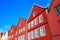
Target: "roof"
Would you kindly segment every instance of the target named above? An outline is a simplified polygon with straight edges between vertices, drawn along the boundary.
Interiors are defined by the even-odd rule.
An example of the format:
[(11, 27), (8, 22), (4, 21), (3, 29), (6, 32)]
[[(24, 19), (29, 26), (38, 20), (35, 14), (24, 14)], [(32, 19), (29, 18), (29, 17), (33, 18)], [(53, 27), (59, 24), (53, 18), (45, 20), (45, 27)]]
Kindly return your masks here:
[[(35, 4), (33, 4), (32, 9), (30, 13), (30, 17), (29, 15), (27, 22), (29, 22), (32, 18), (33, 20), (33, 14), (35, 10), (37, 13), (36, 15), (40, 14), (43, 10), (48, 9), (46, 8), (40, 7), (39, 5)], [(39, 10), (40, 10), (40, 11), (39, 12)]]

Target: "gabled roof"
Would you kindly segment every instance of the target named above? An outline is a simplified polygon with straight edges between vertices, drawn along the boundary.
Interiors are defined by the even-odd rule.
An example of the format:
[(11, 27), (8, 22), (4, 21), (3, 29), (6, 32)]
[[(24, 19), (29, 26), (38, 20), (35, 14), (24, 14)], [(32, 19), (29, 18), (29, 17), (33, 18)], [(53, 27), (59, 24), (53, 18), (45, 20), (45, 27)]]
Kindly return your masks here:
[(21, 16), (18, 22), (18, 26), (20, 26), (20, 23), (23, 27), (26, 23), (26, 20), (23, 18)]
[(12, 25), (11, 29), (8, 31), (10, 35), (11, 34), (15, 32), (17, 27), (13, 25)]
[[(32, 9), (30, 13), (30, 17), (29, 15), (27, 22), (28, 22), (33, 18), (33, 14), (36, 10), (36, 15), (40, 14), (42, 11), (46, 9), (47, 8), (43, 8), (36, 4), (35, 3), (32, 7)], [(40, 11), (39, 12), (39, 10), (40, 10)]]

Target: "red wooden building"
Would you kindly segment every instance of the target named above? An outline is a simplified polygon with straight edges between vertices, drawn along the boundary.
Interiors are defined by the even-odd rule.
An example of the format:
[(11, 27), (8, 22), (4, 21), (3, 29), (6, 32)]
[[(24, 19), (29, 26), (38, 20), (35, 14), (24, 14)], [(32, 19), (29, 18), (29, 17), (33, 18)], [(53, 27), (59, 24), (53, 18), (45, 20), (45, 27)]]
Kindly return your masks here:
[(60, 40), (60, 0), (52, 0), (52, 2), (49, 8), (48, 16), (47, 14), (49, 24), (50, 32), (52, 39), (53, 40)]
[(9, 38), (7, 39), (11, 40), (15, 40), (15, 32), (17, 27), (13, 25), (12, 26), (9, 32), (8, 31), (8, 36)]
[(26, 39), (29, 40), (47, 40), (45, 39), (50, 40), (51, 39), (50, 36), (50, 32), (48, 26), (48, 22), (46, 12), (46, 8), (43, 8), (39, 6), (34, 4), (29, 17), (27, 21), (27, 35), (28, 35)]
[(18, 30), (18, 40), (26, 40), (26, 20), (25, 19), (21, 17), (18, 22), (18, 26), (17, 24), (18, 28), (17, 32)]
[(9, 39), (12, 40), (60, 40), (60, 31), (59, 33), (60, 29), (60, 0), (52, 0), (52, 4), (51, 2), (50, 8), (49, 6), (47, 10), (47, 8), (43, 8), (36, 4), (34, 4), (31, 10), (30, 15), (27, 20), (27, 22), (24, 18), (20, 18), (18, 22), (17, 26), (12, 26), (11, 30), (9, 32)]

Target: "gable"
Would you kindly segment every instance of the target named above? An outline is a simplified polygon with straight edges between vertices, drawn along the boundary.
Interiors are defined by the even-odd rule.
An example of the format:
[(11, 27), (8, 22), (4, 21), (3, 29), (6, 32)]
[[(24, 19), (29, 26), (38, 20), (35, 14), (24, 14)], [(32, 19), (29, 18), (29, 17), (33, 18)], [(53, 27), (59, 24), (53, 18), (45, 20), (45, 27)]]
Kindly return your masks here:
[[(35, 17), (35, 16), (40, 14), (44, 9), (45, 11), (45, 8), (42, 8), (36, 5), (34, 5), (32, 9), (29, 17), (27, 21), (28, 22)], [(34, 15), (34, 13), (35, 13), (35, 14)]]
[(18, 22), (18, 27), (24, 26), (26, 24), (26, 20), (24, 18), (20, 18), (20, 20)]
[(9, 34), (11, 34), (15, 32), (16, 26), (12, 25), (11, 30), (10, 28)]

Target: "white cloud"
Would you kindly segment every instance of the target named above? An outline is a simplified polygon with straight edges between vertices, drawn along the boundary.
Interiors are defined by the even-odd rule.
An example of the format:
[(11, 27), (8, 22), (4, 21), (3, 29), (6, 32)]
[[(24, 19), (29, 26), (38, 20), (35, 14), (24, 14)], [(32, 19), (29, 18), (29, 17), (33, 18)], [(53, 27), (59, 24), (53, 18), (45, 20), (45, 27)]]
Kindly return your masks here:
[(5, 32), (11, 29), (9, 28), (12, 26), (8, 25), (4, 25), (4, 27), (2, 28), (0, 28), (0, 33)]
[(4, 28), (9, 28), (11, 26), (9, 25), (5, 25)]
[(8, 31), (9, 30), (11, 26), (9, 25), (5, 25), (4, 27), (5, 31)]
[(2, 28), (0, 28), (0, 33), (3, 32), (4, 32)]

